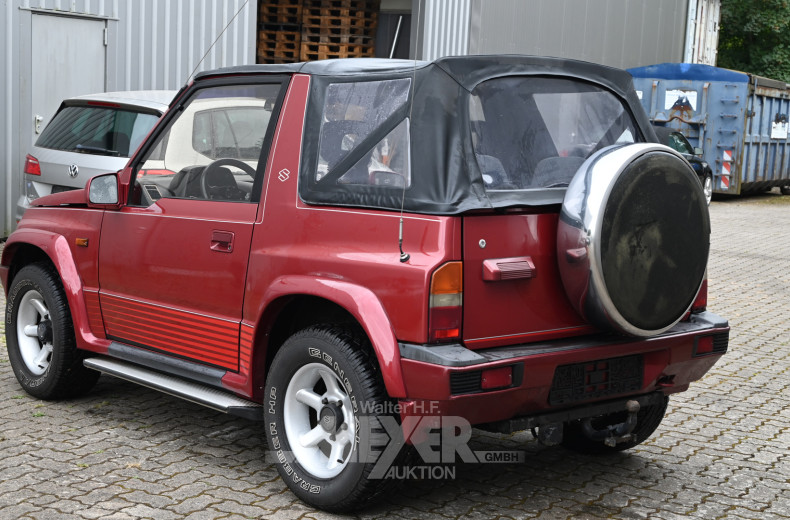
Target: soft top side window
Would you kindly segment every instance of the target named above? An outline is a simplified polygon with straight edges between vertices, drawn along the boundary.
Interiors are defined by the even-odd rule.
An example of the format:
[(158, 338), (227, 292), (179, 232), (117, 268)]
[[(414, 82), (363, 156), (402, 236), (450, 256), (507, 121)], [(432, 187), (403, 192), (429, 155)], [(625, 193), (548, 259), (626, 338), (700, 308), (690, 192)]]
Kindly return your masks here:
[[(320, 130), (319, 157), (314, 179), (318, 182), (327, 182), (337, 185), (358, 185), (392, 187), (409, 186), (411, 182), (410, 173), (409, 127), (408, 120), (401, 120), (396, 127), (387, 131), (381, 127), (408, 101), (411, 79), (403, 79), (330, 84), (326, 89)], [(343, 168), (343, 172), (325, 177), (368, 140), (364, 155), (354, 163)], [(372, 135), (379, 135), (383, 132), (387, 132), (373, 142), (367, 139)]]
[(208, 87), (198, 90), (186, 103), (176, 118), (171, 120), (137, 167), (135, 185), (130, 204), (149, 205), (161, 198), (177, 198), (237, 202), (249, 202), (253, 200), (252, 193), (255, 179), (266, 165), (259, 162), (267, 130), (273, 119), (271, 115), (281, 89), (280, 83)]

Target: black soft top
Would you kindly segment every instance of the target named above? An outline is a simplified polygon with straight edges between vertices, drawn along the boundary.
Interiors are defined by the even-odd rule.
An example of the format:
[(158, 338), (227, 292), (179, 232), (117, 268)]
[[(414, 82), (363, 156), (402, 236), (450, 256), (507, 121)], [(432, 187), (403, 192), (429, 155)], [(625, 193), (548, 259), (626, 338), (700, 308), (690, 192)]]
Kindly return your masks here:
[(475, 55), (467, 56), (444, 57), (431, 62), (415, 60), (364, 58), (335, 59), (285, 64), (249, 65), (222, 68), (198, 73), (195, 77), (196, 80), (223, 75), (261, 74), (291, 74), (300, 73), (318, 76), (339, 76), (379, 74), (390, 74), (399, 76), (404, 73), (413, 73), (424, 74), (425, 69), (435, 67), (440, 69), (470, 91), (478, 84), (491, 78), (512, 75), (552, 75), (573, 76), (595, 82), (608, 85), (613, 89), (625, 93), (633, 88), (631, 75), (623, 70), (591, 63), (567, 59), (547, 57), (512, 55)]
[[(628, 108), (641, 134), (636, 140), (656, 140), (653, 131), (633, 88), (631, 75), (622, 70), (596, 64), (560, 58), (508, 55), (476, 56), (446, 57), (432, 62), (362, 58), (317, 61), (291, 64), (253, 65), (223, 68), (198, 74), (195, 80), (226, 75), (269, 74), (308, 74), (312, 76), (310, 99), (307, 108), (299, 189), (301, 198), (309, 203), (353, 206), (399, 210), (402, 203), (404, 211), (435, 214), (457, 214), (465, 211), (522, 205), (561, 204), (565, 190), (527, 190), (493, 198), (485, 190), (479, 165), (474, 154), (470, 132), (469, 95), (479, 84), (492, 79), (513, 76), (561, 77), (593, 84), (612, 92)], [(411, 159), (412, 184), (405, 190), (378, 186), (324, 186), (315, 179), (325, 92), (328, 84), (403, 78), (412, 79), (410, 102), (377, 130), (371, 141), (384, 137), (406, 118), (410, 118)]]

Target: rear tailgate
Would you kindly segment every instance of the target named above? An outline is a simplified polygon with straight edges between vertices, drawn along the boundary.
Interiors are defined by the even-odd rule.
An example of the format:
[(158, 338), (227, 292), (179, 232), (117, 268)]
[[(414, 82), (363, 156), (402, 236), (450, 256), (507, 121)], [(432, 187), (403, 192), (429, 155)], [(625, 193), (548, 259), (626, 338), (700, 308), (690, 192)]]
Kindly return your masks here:
[(593, 331), (571, 306), (565, 294), (556, 262), (556, 236), (558, 213), (477, 215), (463, 217), (464, 293), (463, 340), (466, 346), (472, 349), (529, 342), (589, 333)]

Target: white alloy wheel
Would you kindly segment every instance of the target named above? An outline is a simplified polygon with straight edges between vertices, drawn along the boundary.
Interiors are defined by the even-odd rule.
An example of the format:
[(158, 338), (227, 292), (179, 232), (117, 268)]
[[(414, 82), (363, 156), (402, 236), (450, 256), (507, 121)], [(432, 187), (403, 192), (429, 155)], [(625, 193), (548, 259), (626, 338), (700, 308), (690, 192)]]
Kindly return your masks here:
[(38, 376), (44, 374), (49, 367), (53, 350), (53, 332), (50, 314), (43, 297), (38, 291), (30, 290), (24, 295), (20, 303), (18, 318), (16, 323), (20, 354), (27, 368), (33, 375)]
[(339, 475), (347, 465), (353, 451), (356, 431), (355, 420), (351, 401), (340, 379), (327, 365), (316, 363), (310, 363), (300, 368), (292, 377), (287, 387), (284, 405), (284, 419), (285, 433), (296, 460), (304, 469), (316, 477), (328, 479)]
[(713, 183), (712, 176), (707, 175), (703, 182), (703, 189), (706, 201), (709, 206), (712, 199), (713, 189)]

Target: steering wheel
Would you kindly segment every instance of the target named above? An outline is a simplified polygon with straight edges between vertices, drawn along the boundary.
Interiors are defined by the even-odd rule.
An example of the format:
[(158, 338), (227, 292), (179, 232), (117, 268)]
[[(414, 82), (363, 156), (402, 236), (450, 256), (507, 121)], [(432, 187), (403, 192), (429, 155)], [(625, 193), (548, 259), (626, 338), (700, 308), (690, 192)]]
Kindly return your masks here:
[[(246, 163), (240, 160), (232, 158), (221, 158), (210, 163), (204, 168), (200, 175), (200, 188), (203, 198), (207, 200), (214, 198), (209, 194), (215, 193), (218, 187), (209, 185), (209, 174), (214, 172), (223, 166), (232, 166), (238, 168), (254, 179), (256, 173), (255, 169)], [(238, 187), (234, 183), (234, 186), (222, 186), (218, 188), (231, 189), (235, 191), (240, 191)], [(225, 199), (232, 199), (232, 196), (226, 196)]]

